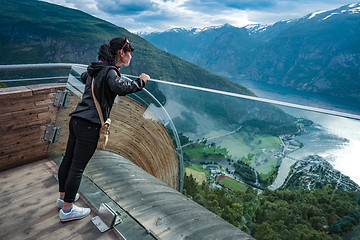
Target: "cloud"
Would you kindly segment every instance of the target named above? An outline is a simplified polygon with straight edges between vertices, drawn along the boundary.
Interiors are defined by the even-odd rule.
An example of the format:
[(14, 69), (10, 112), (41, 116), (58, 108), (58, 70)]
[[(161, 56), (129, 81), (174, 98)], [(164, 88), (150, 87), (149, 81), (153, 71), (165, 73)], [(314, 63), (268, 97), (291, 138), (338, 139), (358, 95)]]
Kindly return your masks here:
[(202, 27), (219, 25), (229, 23), (240, 28), (250, 23), (270, 24), (282, 20), (287, 20), (302, 17), (312, 12), (320, 10), (328, 10), (348, 4), (348, 0), (44, 0), (56, 4), (78, 9), (127, 29), (133, 32), (146, 31), (158, 31), (165, 30), (176, 27)]
[(269, 8), (275, 6), (277, 1), (273, 0), (225, 0), (221, 1), (207, 0), (197, 0), (195, 1), (188, 1), (184, 3), (184, 6), (188, 8), (189, 9), (193, 9), (196, 11), (202, 10), (200, 11), (214, 12), (219, 11), (217, 12), (232, 10), (247, 10), (264, 9)]
[(158, 9), (158, 4), (148, 0), (97, 0), (97, 1), (96, 5), (99, 10), (109, 14), (131, 15), (135, 15), (148, 11), (157, 11)]

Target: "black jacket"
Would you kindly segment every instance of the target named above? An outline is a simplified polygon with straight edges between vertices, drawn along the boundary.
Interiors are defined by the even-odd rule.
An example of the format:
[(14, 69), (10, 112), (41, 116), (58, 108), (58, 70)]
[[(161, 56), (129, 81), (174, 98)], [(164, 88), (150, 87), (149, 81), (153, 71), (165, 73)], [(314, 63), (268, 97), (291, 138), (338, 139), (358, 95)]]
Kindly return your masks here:
[(91, 85), (93, 76), (94, 78), (94, 93), (101, 107), (104, 119), (104, 121), (108, 118), (116, 96), (118, 95), (122, 96), (142, 90), (146, 83), (142, 79), (138, 78), (130, 82), (126, 82), (121, 79), (119, 70), (115, 67), (102, 62), (94, 62), (89, 65), (86, 72), (81, 75), (81, 80), (86, 84), (82, 99), (78, 104), (75, 110), (69, 115), (72, 116), (82, 118), (98, 124), (102, 124), (101, 123), (92, 95)]

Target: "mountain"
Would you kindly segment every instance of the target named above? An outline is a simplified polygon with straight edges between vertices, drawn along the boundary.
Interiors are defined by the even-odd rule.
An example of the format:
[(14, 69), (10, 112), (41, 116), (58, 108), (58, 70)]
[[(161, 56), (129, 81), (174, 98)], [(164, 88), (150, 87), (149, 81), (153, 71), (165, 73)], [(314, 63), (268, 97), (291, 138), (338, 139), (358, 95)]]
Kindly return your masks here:
[[(253, 59), (251, 64), (243, 74), (247, 77), (258, 80), (270, 82), (308, 91), (324, 93), (328, 93), (334, 96), (346, 98), (349, 97), (356, 99), (360, 102), (360, 47), (358, 43), (360, 42), (360, 33), (358, 30), (360, 26), (360, 4), (352, 4), (330, 11), (313, 13), (297, 20), (287, 22), (277, 34), (254, 51)], [(274, 33), (273, 29), (266, 29), (265, 32)]]
[[(1, 56), (0, 64), (11, 64), (61, 62), (67, 62), (87, 64), (96, 59), (99, 46), (116, 36), (128, 36), (135, 48), (130, 66), (123, 69), (122, 72), (137, 75), (144, 71), (154, 78), (197, 86), (250, 95), (255, 95), (244, 87), (226, 78), (213, 74), (209, 71), (194, 64), (183, 60), (173, 55), (160, 50), (142, 38), (129, 32), (125, 29), (89, 15), (83, 12), (40, 1), (30, 0), (19, 1), (11, 0), (2, 1), (0, 12), (0, 52)], [(263, 124), (262, 131), (276, 135), (288, 133), (297, 133), (298, 129), (295, 118), (272, 105), (252, 101), (248, 101), (242, 106), (238, 108), (240, 99), (217, 95), (210, 101), (204, 92), (183, 91), (188, 95), (183, 94), (179, 90), (172, 94), (178, 96), (179, 101), (178, 106), (186, 106), (184, 111), (176, 110), (180, 117), (176, 121), (180, 130), (180, 124), (193, 129), (199, 126), (204, 126), (200, 120), (188, 124), (189, 120), (184, 117), (190, 115), (193, 119), (196, 112), (200, 119), (211, 121), (220, 126), (227, 125), (238, 125), (245, 121), (256, 119)], [(165, 104), (168, 99), (164, 98), (164, 94), (152, 83), (147, 87), (161, 103)], [(238, 35), (245, 35), (242, 29)]]
[(217, 27), (212, 27), (200, 29), (195, 28), (191, 29), (184, 29), (178, 28), (163, 32), (157, 32), (143, 35), (143, 37), (156, 46), (163, 50), (176, 55), (186, 60), (208, 69), (219, 74), (232, 76), (232, 73), (241, 71), (243, 67), (251, 64), (248, 60), (251, 51), (258, 46), (262, 41), (250, 36), (245, 28), (238, 28), (227, 24)]
[[(360, 31), (360, 3), (347, 5), (337, 9), (312, 13), (307, 15), (302, 18), (285, 21), (281, 21), (269, 26), (254, 25), (243, 28), (238, 28), (228, 25), (224, 25), (216, 28), (169, 31), (161, 33), (153, 33), (142, 36), (161, 49), (166, 50), (178, 56), (208, 69), (213, 72), (238, 79), (250, 79), (254, 81), (261, 81), (294, 88), (306, 91), (339, 97), (360, 103), (360, 44)], [(177, 41), (168, 41), (167, 36), (171, 36)], [(202, 46), (202, 50), (198, 50), (198, 46)]]
[(97, 60), (97, 51), (101, 44), (109, 42), (112, 37), (125, 36), (129, 38), (135, 48), (130, 66), (123, 69), (122, 72), (137, 75), (145, 72), (154, 78), (227, 91), (245, 94), (254, 95), (248, 89), (225, 78), (211, 73), (209, 71), (181, 59), (173, 55), (160, 50), (142, 38), (129, 32), (125, 29), (80, 11), (44, 2), (33, 0), (16, 1), (12, 0), (1, 0), (0, 17), (0, 64), (14, 64), (60, 62), (67, 62), (87, 64)]

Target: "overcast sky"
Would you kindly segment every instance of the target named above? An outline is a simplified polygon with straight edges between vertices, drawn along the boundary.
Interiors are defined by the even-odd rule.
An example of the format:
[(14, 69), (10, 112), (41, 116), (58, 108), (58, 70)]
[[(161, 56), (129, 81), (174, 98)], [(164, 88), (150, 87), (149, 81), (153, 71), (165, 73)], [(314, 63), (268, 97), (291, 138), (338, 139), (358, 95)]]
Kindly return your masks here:
[(177, 27), (187, 28), (194, 27), (204, 27), (221, 25), (227, 23), (238, 27), (242, 27), (252, 23), (269, 24), (282, 20), (287, 20), (302, 17), (313, 12), (323, 10), (330, 10), (348, 4), (358, 2), (349, 0), (43, 0), (45, 1), (72, 8), (78, 9), (97, 17), (108, 21), (116, 25), (123, 27), (132, 32), (143, 32), (162, 31)]

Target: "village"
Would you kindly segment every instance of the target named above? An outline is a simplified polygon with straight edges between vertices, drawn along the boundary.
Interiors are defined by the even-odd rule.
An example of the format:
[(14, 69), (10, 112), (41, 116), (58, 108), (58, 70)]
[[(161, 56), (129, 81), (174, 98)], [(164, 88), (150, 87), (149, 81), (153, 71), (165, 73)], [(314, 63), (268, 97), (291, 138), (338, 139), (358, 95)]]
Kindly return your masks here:
[(344, 175), (333, 167), (331, 164), (321, 157), (317, 155), (312, 155), (302, 160), (297, 161), (295, 165), (292, 168), (292, 170), (285, 183), (283, 188), (300, 187), (306, 190), (313, 190), (327, 186), (331, 186), (332, 188), (345, 190), (346, 191), (356, 191), (356, 192), (360, 190), (359, 186), (348, 177)]

